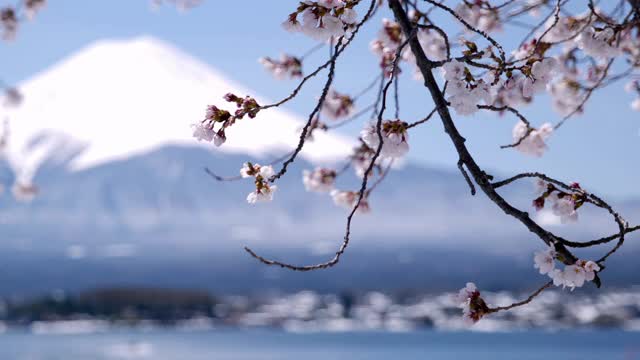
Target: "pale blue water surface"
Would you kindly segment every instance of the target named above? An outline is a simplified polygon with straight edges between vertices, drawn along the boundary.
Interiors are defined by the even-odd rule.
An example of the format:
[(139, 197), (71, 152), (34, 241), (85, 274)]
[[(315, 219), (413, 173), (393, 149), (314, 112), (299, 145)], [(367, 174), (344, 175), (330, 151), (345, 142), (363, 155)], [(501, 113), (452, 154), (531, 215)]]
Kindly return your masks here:
[(227, 330), (192, 332), (183, 332), (172, 330), (155, 330), (151, 331), (117, 331), (79, 335), (36, 335), (25, 332), (13, 331), (0, 335), (0, 360), (32, 360), (139, 359), (172, 360), (280, 359), (285, 360), (347, 359), (351, 360), (366, 359), (422, 359), (525, 360), (529, 359), (596, 360), (640, 360), (640, 332), (606, 331), (569, 331), (549, 332), (537, 331), (506, 333), (441, 332), (427, 331), (404, 333), (373, 332), (347, 333), (317, 333), (299, 334), (268, 330), (234, 331)]

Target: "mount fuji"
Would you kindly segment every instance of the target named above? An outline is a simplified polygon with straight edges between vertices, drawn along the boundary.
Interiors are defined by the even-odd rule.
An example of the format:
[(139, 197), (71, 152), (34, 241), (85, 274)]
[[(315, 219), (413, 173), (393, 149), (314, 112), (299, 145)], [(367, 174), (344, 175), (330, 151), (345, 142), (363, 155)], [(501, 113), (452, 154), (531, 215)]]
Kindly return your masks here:
[[(228, 79), (214, 69), (168, 44), (151, 37), (141, 37), (123, 41), (98, 41), (30, 79), (19, 87), (26, 97), (22, 106), (15, 108), (0, 108), (0, 113), (11, 119), (11, 145), (8, 156), (11, 163), (31, 169), (48, 160), (66, 159), (71, 169), (78, 170), (144, 153), (168, 145), (194, 145), (189, 126), (202, 118), (207, 104), (225, 102), (221, 99), (226, 93), (249, 94), (248, 90)], [(286, 151), (296, 145), (301, 122), (294, 115), (279, 109), (263, 111), (259, 119), (240, 121), (229, 130), (229, 141), (218, 151), (259, 156)], [(338, 135), (318, 134), (318, 138), (303, 149), (302, 156), (312, 162), (334, 161), (347, 155), (353, 144)], [(268, 102), (258, 98), (261, 104)]]
[[(318, 133), (282, 180), (273, 202), (250, 207), (244, 199), (253, 186), (250, 182), (215, 182), (202, 171), (206, 165), (223, 174), (235, 175), (246, 160), (268, 161), (294, 148), (303, 123), (298, 117), (281, 109), (264, 110), (256, 119), (244, 119), (228, 130), (228, 141), (220, 149), (193, 140), (189, 125), (202, 118), (206, 104), (220, 102), (226, 92), (255, 95), (206, 64), (155, 38), (143, 37), (128, 40), (95, 42), (20, 85), (25, 100), (20, 107), (10, 108), (0, 104), (0, 118), (9, 118), (11, 131), (0, 178), (7, 186), (15, 177), (32, 178), (42, 191), (31, 204), (18, 203), (5, 194), (0, 199), (0, 293), (29, 293), (61, 288), (71, 290), (114, 284), (202, 287), (214, 290), (242, 292), (271, 288), (311, 288), (331, 290), (351, 288), (453, 288), (472, 278), (485, 288), (524, 287), (540, 281), (532, 267), (531, 253), (543, 244), (481, 195), (472, 198), (459, 172), (425, 168), (410, 163), (392, 172), (371, 197), (372, 213), (355, 217), (352, 244), (338, 267), (312, 274), (298, 274), (260, 265), (241, 251), (246, 244), (268, 256), (299, 263), (322, 261), (329, 258), (342, 241), (346, 212), (334, 206), (329, 196), (305, 193), (300, 172), (321, 163), (340, 163), (350, 152), (354, 142), (336, 133)], [(585, 209), (577, 226), (553, 227), (555, 231), (581, 240), (616, 232), (603, 214)], [(640, 266), (634, 259), (639, 249), (633, 235), (605, 279), (627, 285)], [(504, 191), (522, 209), (530, 207), (531, 185), (524, 183)], [(640, 202), (620, 201), (616, 205), (629, 221), (640, 219)], [(340, 179), (338, 187), (351, 190), (358, 184), (355, 175), (349, 174)], [(553, 226), (554, 219), (546, 214), (537, 219)], [(259, 103), (269, 103), (258, 96)]]

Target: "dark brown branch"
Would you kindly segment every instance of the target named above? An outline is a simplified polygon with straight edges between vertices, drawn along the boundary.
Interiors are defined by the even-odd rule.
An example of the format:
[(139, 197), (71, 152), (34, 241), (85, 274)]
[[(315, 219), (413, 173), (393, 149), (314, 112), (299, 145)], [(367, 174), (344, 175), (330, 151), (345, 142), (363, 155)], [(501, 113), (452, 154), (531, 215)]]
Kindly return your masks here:
[(464, 162), (460, 159), (457, 164), (458, 168), (462, 174), (469, 187), (470, 187), (471, 195), (474, 196), (476, 195), (476, 190), (474, 185), (464, 167)]
[(619, 239), (617, 245), (596, 262), (603, 263), (607, 258), (618, 250), (623, 244), (625, 239), (624, 235), (629, 232), (629, 227), (627, 222), (606, 202), (596, 195), (579, 188), (577, 189), (565, 183), (550, 177), (544, 174), (535, 172), (531, 173), (524, 173), (518, 174), (502, 181), (496, 182), (491, 185), (496, 189), (509, 184), (520, 179), (527, 178), (538, 178), (557, 186), (568, 192), (573, 193), (577, 192), (585, 196), (585, 201), (605, 210), (612, 216), (619, 228), (619, 233), (615, 235), (587, 242), (575, 242), (567, 240), (557, 236), (556, 239), (565, 246), (569, 247), (580, 248), (588, 247), (609, 242), (615, 239)]
[(524, 300), (519, 302), (517, 302), (507, 306), (503, 306), (492, 308), (489, 309), (489, 313), (494, 313), (500, 311), (513, 309), (513, 308), (525, 305), (529, 303), (544, 291), (553, 285), (553, 281), (550, 281), (541, 287)]
[(488, 110), (495, 111), (499, 112), (508, 111), (516, 115), (520, 120), (526, 124), (527, 130), (524, 135), (517, 139), (514, 143), (506, 145), (501, 145), (500, 148), (502, 149), (516, 147), (520, 145), (535, 129), (531, 126), (529, 121), (516, 109), (509, 106), (502, 106), (498, 107), (491, 105), (477, 105), (478, 108)]
[(406, 128), (407, 130), (411, 128), (415, 127), (424, 123), (430, 120), (436, 112), (437, 109), (435, 107), (426, 117), (422, 119), (408, 125), (407, 126)]
[[(218, 175), (208, 168), (206, 166), (204, 169), (206, 173), (212, 177), (214, 179), (218, 181), (235, 181), (243, 179), (241, 176), (222, 176)], [(290, 157), (293, 152), (291, 151), (281, 156), (280, 156), (269, 162), (265, 165), (274, 165), (279, 163)]]
[[(312, 124), (322, 105), (325, 100), (334, 78), (335, 72), (335, 65), (337, 59), (333, 56), (328, 76), (320, 97), (316, 105), (310, 114), (306, 123), (301, 132), (298, 143), (292, 154), (283, 164), (283, 165), (279, 171), (268, 180), (273, 182), (285, 174), (288, 168), (289, 164), (293, 163), (298, 154), (301, 152)], [(340, 41), (338, 41), (336, 48), (339, 46)]]
[(469, 30), (483, 37), (499, 50), (500, 58), (503, 64), (506, 62), (506, 57), (505, 52), (501, 45), (487, 33), (484, 31), (477, 29), (472, 26), (455, 12), (455, 11), (448, 7), (444, 5), (433, 0), (424, 0), (427, 2), (449, 13), (453, 16)]
[(204, 169), (207, 174), (217, 181), (237, 181), (242, 179), (242, 176), (238, 175), (239, 176), (230, 176), (226, 177), (222, 176), (216, 174), (208, 168), (205, 167)]

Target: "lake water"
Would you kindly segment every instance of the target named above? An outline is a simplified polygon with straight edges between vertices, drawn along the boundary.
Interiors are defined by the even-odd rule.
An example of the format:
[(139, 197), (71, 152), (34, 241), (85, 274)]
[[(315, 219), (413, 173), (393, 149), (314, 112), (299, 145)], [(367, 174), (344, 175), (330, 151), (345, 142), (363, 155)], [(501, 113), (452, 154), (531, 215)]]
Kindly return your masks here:
[(428, 331), (405, 333), (372, 332), (364, 333), (322, 333), (298, 334), (275, 331), (217, 331), (183, 332), (171, 330), (156, 330), (148, 332), (122, 331), (77, 335), (35, 335), (24, 332), (11, 332), (0, 335), (0, 360), (88, 360), (93, 359), (218, 360), (271, 359), (286, 360), (347, 359), (351, 360), (392, 359), (427, 359), (520, 360), (535, 359), (582, 360), (640, 360), (640, 332), (604, 331), (519, 332), (513, 333), (436, 332)]

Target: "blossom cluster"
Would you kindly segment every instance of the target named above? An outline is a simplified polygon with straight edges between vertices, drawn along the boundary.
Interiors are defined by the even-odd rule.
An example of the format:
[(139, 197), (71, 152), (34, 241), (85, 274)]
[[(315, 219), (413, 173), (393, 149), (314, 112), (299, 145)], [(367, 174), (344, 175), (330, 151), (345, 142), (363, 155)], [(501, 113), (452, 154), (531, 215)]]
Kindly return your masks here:
[(303, 183), (307, 191), (318, 192), (329, 192), (333, 190), (337, 174), (335, 170), (331, 169), (324, 168), (318, 167), (314, 171), (304, 170), (303, 173)]
[(501, 23), (498, 10), (492, 7), (488, 0), (476, 0), (474, 1), (463, 1), (456, 7), (455, 12), (471, 26), (479, 30), (487, 32), (501, 30)]
[(18, 19), (17, 15), (16, 10), (10, 7), (0, 9), (0, 28), (2, 31), (2, 36), (3, 40), (12, 40), (15, 36), (18, 26)]
[(521, 61), (526, 60), (530, 58), (543, 58), (545, 52), (549, 49), (550, 45), (544, 42), (540, 42), (536, 38), (524, 43), (516, 50), (512, 51), (512, 55), (516, 60)]
[(480, 292), (474, 283), (468, 282), (466, 286), (459, 291), (454, 298), (455, 301), (463, 311), (463, 318), (468, 324), (472, 324), (478, 321), (489, 312), (489, 309), (485, 302), (480, 295)]
[[(241, 119), (247, 116), (253, 119), (262, 108), (253, 97), (247, 96), (243, 98), (231, 93), (227, 93), (223, 98), (228, 102), (235, 103), (237, 108), (233, 115), (227, 110), (221, 109), (214, 105), (209, 105), (206, 112), (205, 119), (198, 123), (192, 124), (193, 132), (193, 136), (199, 141), (214, 142), (215, 146), (221, 146), (226, 140), (226, 134), (225, 129), (234, 124), (236, 120)], [(216, 124), (219, 124), (217, 131)]]
[(598, 29), (593, 27), (589, 27), (579, 34), (575, 40), (577, 47), (583, 51), (586, 54), (594, 58), (602, 60), (606, 60), (617, 55), (619, 50), (614, 43), (616, 34), (613, 29), (608, 27), (603, 29)]
[[(17, 31), (20, 15), (17, 8), (11, 7), (0, 8), (0, 29), (2, 40), (10, 40), (14, 39)], [(24, 0), (21, 7), (27, 19), (33, 19), (37, 12), (41, 10), (46, 5), (46, 0)]]
[[(504, 64), (493, 56), (497, 66), (489, 72), (494, 76), (494, 81), (490, 81), (488, 76), (482, 80), (492, 85), (489, 92), (493, 98), (493, 105), (515, 107), (531, 103), (535, 94), (547, 90), (551, 96), (554, 110), (563, 116), (582, 113), (587, 89), (592, 86), (599, 86), (602, 78), (607, 76), (610, 60), (617, 56), (624, 55), (628, 57), (627, 62), (637, 67), (640, 62), (640, 43), (636, 27), (632, 25), (619, 26), (608, 20), (608, 15), (595, 7), (582, 14), (568, 16), (550, 17), (534, 38), (524, 43), (516, 50), (512, 52), (515, 66), (497, 71)], [(491, 6), (486, 0), (463, 1), (455, 10), (457, 14), (474, 28), (489, 32), (500, 28), (500, 9)], [(449, 101), (458, 114), (466, 115), (473, 114), (476, 110), (474, 106), (481, 98), (472, 94), (474, 88), (473, 73), (465, 74), (466, 83), (450, 84), (448, 92), (455, 92)], [(532, 0), (530, 6), (532, 11), (537, 9), (544, 1)], [(631, 106), (635, 109), (640, 109), (640, 100), (634, 101)], [(549, 56), (550, 49), (560, 49), (557, 54)], [(497, 76), (505, 74), (507, 78), (498, 80)]]
[(596, 262), (588, 260), (579, 260), (574, 264), (565, 266), (561, 269), (556, 269), (556, 260), (558, 255), (554, 247), (550, 247), (543, 251), (536, 252), (534, 255), (534, 268), (538, 269), (541, 275), (547, 275), (552, 279), (555, 286), (569, 287), (572, 290), (578, 287), (582, 287), (586, 281), (594, 281), (597, 272), (601, 270), (600, 266)]
[[(338, 174), (335, 170), (331, 169), (319, 167), (312, 171), (306, 170), (303, 171), (303, 183), (307, 191), (323, 193), (329, 193), (332, 198), (335, 205), (351, 210), (356, 206), (360, 193), (353, 191), (346, 191), (335, 189), (335, 182)], [(366, 192), (361, 200), (357, 211), (361, 213), (366, 213), (370, 211), (370, 208), (367, 197), (368, 194)]]
[(562, 224), (574, 222), (578, 221), (578, 215), (577, 210), (586, 202), (586, 195), (577, 182), (570, 185), (573, 191), (569, 192), (562, 191), (552, 184), (537, 178), (536, 183), (536, 190), (539, 195), (533, 202), (533, 206), (538, 210), (542, 210), (548, 202), (551, 204), (551, 209), (553, 214), (559, 217)]
[(254, 204), (258, 202), (267, 202), (273, 200), (273, 194), (278, 189), (276, 185), (269, 184), (269, 180), (274, 174), (273, 166), (262, 166), (258, 164), (253, 164), (250, 162), (246, 162), (240, 170), (240, 176), (243, 178), (254, 178), (255, 182), (256, 190), (248, 194), (247, 199), (247, 203)]
[(348, 117), (352, 115), (355, 109), (354, 103), (354, 99), (347, 94), (343, 94), (338, 92), (333, 89), (329, 89), (322, 105), (321, 113), (330, 119), (335, 120)]
[[(341, 207), (351, 210), (356, 206), (360, 193), (355, 191), (351, 191), (331, 190), (331, 195), (335, 204)], [(361, 213), (366, 213), (370, 211), (370, 206), (365, 195), (361, 200), (357, 211)]]
[(297, 78), (302, 77), (302, 62), (299, 58), (285, 54), (282, 54), (279, 60), (267, 57), (260, 58), (259, 61), (276, 79), (281, 80), (289, 78)]
[(301, 32), (319, 41), (327, 41), (333, 38), (338, 38), (345, 35), (347, 29), (353, 26), (357, 19), (357, 14), (353, 7), (358, 4), (360, 0), (326, 0), (312, 1), (306, 0), (301, 2), (295, 12), (291, 13), (283, 24), (283, 27), (290, 32)]
[[(379, 64), (386, 77), (390, 76), (393, 69), (393, 64), (395, 60), (397, 50), (401, 46), (405, 39), (400, 26), (397, 22), (385, 18), (382, 21), (382, 28), (379, 30), (377, 38), (370, 43), (370, 50), (380, 58)], [(416, 36), (428, 58), (433, 61), (438, 61), (445, 60), (447, 56), (447, 48), (445, 40), (438, 32), (428, 29), (420, 28)], [(402, 60), (415, 64), (415, 57), (408, 47), (401, 52)], [(396, 67), (396, 71), (401, 72)]]
[[(303, 183), (306, 190), (311, 192), (330, 193), (333, 200), (336, 205), (350, 210), (354, 208), (357, 203), (360, 193), (355, 191), (347, 191), (335, 189), (335, 185), (336, 179), (339, 174), (336, 170), (328, 168), (318, 167), (312, 171), (306, 170), (303, 171)], [(350, 164), (358, 177), (363, 178), (367, 170), (372, 167), (372, 170), (369, 174), (371, 177), (376, 171), (382, 175), (380, 162), (384, 159), (378, 157), (376, 161), (372, 166), (372, 162), (376, 151), (367, 145), (363, 139), (360, 139), (360, 145), (353, 149), (353, 153), (350, 158)], [(365, 213), (370, 212), (370, 205), (368, 201), (369, 191), (365, 191), (358, 208), (358, 212)]]
[(512, 134), (514, 143), (518, 144), (514, 147), (522, 153), (538, 157), (542, 156), (547, 148), (546, 141), (549, 138), (553, 131), (553, 126), (549, 123), (545, 123), (538, 128), (539, 129), (532, 128), (524, 122), (520, 121), (514, 126)]
[(554, 58), (530, 58), (527, 63), (519, 68), (519, 73), (510, 74), (507, 78), (496, 83), (492, 88), (492, 92), (495, 93), (494, 100), (496, 105), (505, 105), (514, 108), (531, 102), (535, 94), (544, 91), (549, 85), (555, 77), (558, 66), (558, 61)]
[[(408, 140), (407, 123), (397, 119), (395, 120), (391, 120), (383, 121), (381, 125), (382, 145), (380, 156), (384, 158), (396, 158), (404, 156), (409, 150)], [(366, 145), (372, 149), (377, 149), (380, 143), (380, 138), (375, 124), (368, 124), (361, 132), (361, 138)]]
[(17, 180), (13, 185), (11, 190), (13, 195), (16, 200), (23, 202), (29, 202), (33, 200), (39, 191), (38, 187), (29, 181), (23, 181)]
[(564, 77), (561, 81), (553, 83), (549, 88), (549, 91), (552, 96), (552, 105), (555, 111), (556, 111), (563, 116), (566, 116), (574, 112), (582, 112), (582, 104), (584, 99), (584, 95), (582, 91), (581, 86), (578, 82), (568, 77)]
[[(364, 178), (365, 174), (371, 163), (374, 157), (376, 151), (367, 145), (361, 138), (360, 141), (360, 145), (354, 149), (354, 151), (351, 157), (351, 165), (354, 169), (356, 174), (359, 178)], [(375, 165), (374, 163), (374, 168), (380, 170), (378, 162), (377, 160)], [(373, 175), (373, 170), (369, 175), (369, 176)]]
[(443, 65), (443, 74), (445, 79), (448, 83), (447, 91), (450, 95), (447, 100), (457, 113), (461, 115), (469, 115), (474, 113), (479, 110), (477, 106), (481, 100), (489, 105), (493, 102), (493, 98), (490, 84), (482, 79), (476, 80), (464, 63), (455, 59)]
[[(385, 77), (390, 77), (392, 74), (397, 50), (401, 45), (403, 41), (403, 35), (401, 27), (397, 22), (384, 18), (382, 21), (382, 27), (378, 33), (378, 37), (370, 43), (370, 48), (373, 53), (379, 57), (379, 65), (383, 72)], [(400, 72), (399, 68), (396, 67), (396, 72)]]

